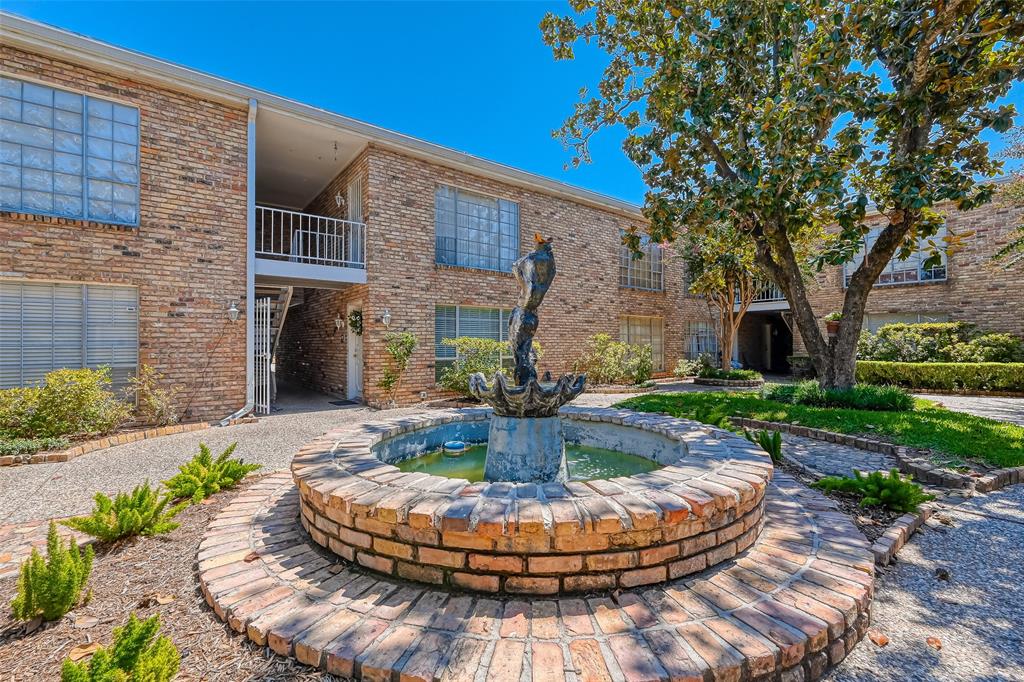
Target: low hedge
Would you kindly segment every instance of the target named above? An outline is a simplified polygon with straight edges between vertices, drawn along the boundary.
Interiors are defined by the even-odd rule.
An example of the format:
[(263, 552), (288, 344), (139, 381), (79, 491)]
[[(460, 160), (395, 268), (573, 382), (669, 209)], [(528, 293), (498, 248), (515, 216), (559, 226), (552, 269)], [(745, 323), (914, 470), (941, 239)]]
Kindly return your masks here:
[(856, 367), (856, 378), (858, 382), (874, 384), (889, 384), (914, 389), (935, 389), (953, 391), (993, 391), (1024, 392), (1024, 363), (912, 363), (869, 361), (858, 361)]

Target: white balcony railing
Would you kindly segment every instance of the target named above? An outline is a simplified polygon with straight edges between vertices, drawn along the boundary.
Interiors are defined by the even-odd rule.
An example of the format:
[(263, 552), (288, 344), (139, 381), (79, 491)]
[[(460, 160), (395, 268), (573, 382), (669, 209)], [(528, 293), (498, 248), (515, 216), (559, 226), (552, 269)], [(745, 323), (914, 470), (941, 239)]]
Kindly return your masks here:
[[(758, 290), (752, 302), (753, 303), (782, 302), (787, 300), (777, 285), (771, 282), (760, 282)], [(738, 295), (735, 302), (736, 306), (740, 304), (739, 296)]]
[(260, 258), (326, 266), (365, 269), (365, 223), (349, 221), (275, 208), (256, 206), (256, 256)]

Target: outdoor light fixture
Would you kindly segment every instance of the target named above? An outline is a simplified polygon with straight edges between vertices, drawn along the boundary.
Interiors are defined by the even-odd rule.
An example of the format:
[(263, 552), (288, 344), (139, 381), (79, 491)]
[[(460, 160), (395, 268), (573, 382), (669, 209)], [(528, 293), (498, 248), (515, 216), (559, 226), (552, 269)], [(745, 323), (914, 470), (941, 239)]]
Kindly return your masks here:
[(341, 193), (339, 190), (334, 197), (337, 207), (340, 208), (343, 202), (343, 198)]
[(336, 316), (334, 320), (334, 325), (335, 323), (336, 330), (340, 330), (343, 324), (343, 321), (339, 314), (336, 314)]
[(227, 314), (231, 322), (235, 322), (239, 319), (240, 311), (236, 301), (231, 301), (227, 310)]
[(391, 318), (392, 318), (390, 310), (386, 307), (383, 312), (381, 317), (381, 321), (385, 327), (389, 327), (391, 322)]

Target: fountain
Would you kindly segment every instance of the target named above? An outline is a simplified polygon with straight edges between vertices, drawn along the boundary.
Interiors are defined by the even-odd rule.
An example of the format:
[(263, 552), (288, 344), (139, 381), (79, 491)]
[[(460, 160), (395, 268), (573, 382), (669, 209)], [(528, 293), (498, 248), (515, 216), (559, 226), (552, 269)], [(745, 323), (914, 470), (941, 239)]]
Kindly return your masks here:
[(491, 386), (481, 372), (471, 376), (469, 384), (472, 395), (495, 408), (490, 423), (484, 477), (488, 481), (533, 482), (543, 483), (568, 480), (565, 452), (565, 441), (558, 409), (584, 392), (586, 375), (565, 374), (556, 381), (538, 381), (532, 344), (539, 324), (538, 309), (556, 274), (556, 270), (551, 241), (535, 234), (536, 249), (513, 263), (513, 271), (520, 289), (518, 304), (513, 310), (509, 322), (509, 336), (512, 344), (515, 364), (513, 376), (515, 385), (510, 387), (502, 371), (495, 372)]

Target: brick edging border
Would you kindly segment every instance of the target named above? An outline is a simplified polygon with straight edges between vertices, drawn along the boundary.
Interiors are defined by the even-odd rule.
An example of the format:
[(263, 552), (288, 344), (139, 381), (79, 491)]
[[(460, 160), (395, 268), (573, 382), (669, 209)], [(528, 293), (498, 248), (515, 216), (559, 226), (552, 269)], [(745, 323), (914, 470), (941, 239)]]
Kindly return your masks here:
[(151, 428), (116, 434), (79, 443), (62, 451), (40, 452), (32, 454), (0, 456), (0, 466), (11, 466), (23, 464), (30, 464), (68, 462), (85, 454), (110, 447), (116, 446), (162, 436), (202, 430), (210, 428), (210, 424), (206, 422), (190, 423)]
[(600, 385), (602, 386), (588, 387), (585, 392), (595, 394), (641, 394), (653, 392), (659, 387), (657, 385), (649, 386), (623, 385)]
[(915, 394), (945, 396), (976, 397), (1024, 397), (1024, 391), (1002, 391), (966, 390), (960, 391), (956, 390), (929, 388), (919, 388), (912, 387), (904, 389)]
[(734, 380), (711, 378), (694, 377), (693, 383), (697, 385), (719, 386), (726, 387), (747, 387), (751, 388), (764, 386), (764, 379), (750, 380)]
[(935, 465), (924, 456), (914, 453), (925, 453), (929, 451), (900, 446), (878, 440), (786, 423), (764, 421), (735, 416), (729, 419), (734, 425), (745, 428), (773, 430), (864, 450), (889, 455), (897, 460), (900, 471), (912, 475), (918, 482), (947, 488), (973, 490), (980, 492), (990, 492), (1013, 484), (1024, 483), (1024, 466), (1003, 468), (991, 471), (979, 477), (975, 477), (945, 470)]
[(907, 513), (901, 516), (878, 538), (874, 542), (870, 548), (878, 565), (884, 566), (888, 565), (924, 522), (937, 510), (933, 504), (922, 504), (917, 513)]

